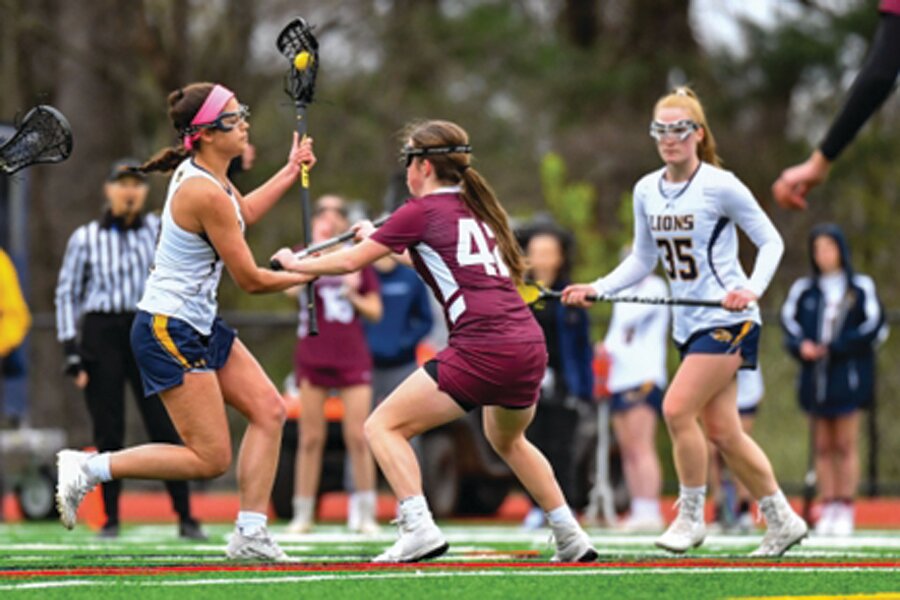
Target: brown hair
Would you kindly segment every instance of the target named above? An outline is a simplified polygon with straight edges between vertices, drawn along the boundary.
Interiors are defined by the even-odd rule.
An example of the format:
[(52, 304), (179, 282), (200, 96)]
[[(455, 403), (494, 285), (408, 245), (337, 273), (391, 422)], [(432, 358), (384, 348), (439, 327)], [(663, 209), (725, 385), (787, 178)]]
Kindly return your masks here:
[(168, 172), (172, 170), (199, 148), (200, 140), (194, 141), (194, 150), (188, 150), (181, 142), (183, 131), (189, 127), (192, 120), (201, 107), (214, 86), (213, 83), (203, 82), (201, 83), (193, 83), (170, 93), (167, 98), (169, 118), (173, 126), (179, 134), (179, 141), (177, 145), (162, 149), (141, 166), (138, 170), (145, 172)]
[(695, 92), (686, 86), (680, 86), (658, 100), (653, 111), (654, 117), (660, 108), (680, 108), (686, 110), (691, 116), (703, 129), (705, 134), (698, 146), (698, 158), (717, 167), (722, 167), (722, 159), (718, 156), (716, 141), (707, 122), (704, 110)]
[[(511, 277), (516, 284), (521, 283), (526, 269), (524, 257), (510, 227), (508, 215), (500, 203), (493, 189), (484, 177), (471, 166), (471, 155), (467, 153), (450, 153), (416, 158), (416, 160), (427, 160), (433, 165), (437, 179), (448, 184), (462, 184), (462, 198), (468, 209), (479, 219), (488, 225), (496, 238), (504, 264), (508, 267)], [(409, 124), (404, 130), (403, 143), (411, 142), (412, 146), (418, 148), (445, 146), (468, 145), (468, 135), (464, 129), (452, 122), (437, 120)]]

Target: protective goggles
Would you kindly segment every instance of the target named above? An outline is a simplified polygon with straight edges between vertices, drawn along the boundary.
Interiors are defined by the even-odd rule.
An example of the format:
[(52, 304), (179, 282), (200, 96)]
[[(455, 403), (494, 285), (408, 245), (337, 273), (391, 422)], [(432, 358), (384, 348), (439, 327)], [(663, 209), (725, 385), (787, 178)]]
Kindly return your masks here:
[(692, 120), (688, 119), (681, 119), (683, 120), (667, 123), (653, 120), (650, 125), (649, 132), (650, 136), (658, 142), (668, 139), (682, 142), (686, 140), (692, 133), (700, 128), (699, 124)]
[(182, 132), (183, 135), (188, 136), (198, 133), (202, 129), (216, 130), (226, 132), (232, 131), (236, 127), (250, 118), (251, 113), (248, 105), (240, 104), (238, 111), (223, 112), (218, 115), (214, 120), (204, 123), (193, 124)]
[(408, 168), (412, 163), (413, 159), (430, 155), (444, 155), (458, 153), (471, 153), (473, 148), (469, 145), (434, 146), (430, 147), (418, 148), (406, 145), (402, 148), (399, 160)]

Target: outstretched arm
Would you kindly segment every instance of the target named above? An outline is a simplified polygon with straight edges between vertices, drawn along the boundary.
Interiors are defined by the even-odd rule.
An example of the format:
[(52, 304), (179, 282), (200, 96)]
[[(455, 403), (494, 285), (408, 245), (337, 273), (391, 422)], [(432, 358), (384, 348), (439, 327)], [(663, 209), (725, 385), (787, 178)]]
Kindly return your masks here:
[(843, 107), (834, 120), (820, 147), (804, 162), (784, 170), (772, 187), (773, 194), (782, 208), (805, 209), (807, 205), (806, 196), (809, 191), (827, 178), (831, 164), (853, 140), (866, 121), (874, 114), (892, 92), (900, 67), (900, 14), (883, 14), (867, 59), (856, 78)]
[(391, 249), (371, 239), (366, 239), (352, 247), (320, 257), (301, 259), (297, 259), (294, 253), (288, 248), (282, 248), (271, 258), (280, 262), (284, 269), (292, 272), (318, 276), (323, 275), (339, 275), (357, 271), (378, 259), (392, 253)]

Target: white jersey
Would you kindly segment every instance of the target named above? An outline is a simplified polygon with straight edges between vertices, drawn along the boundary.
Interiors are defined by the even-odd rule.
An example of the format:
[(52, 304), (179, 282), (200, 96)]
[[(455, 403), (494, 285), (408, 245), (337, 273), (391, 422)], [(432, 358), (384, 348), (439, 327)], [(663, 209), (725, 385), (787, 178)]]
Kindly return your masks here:
[[(635, 236), (632, 254), (611, 273), (594, 284), (600, 294), (615, 293), (640, 280), (653, 270), (661, 257), (673, 297), (719, 300), (729, 291), (744, 288), (761, 297), (774, 275), (784, 250), (782, 239), (747, 187), (731, 173), (702, 162), (693, 177), (683, 185), (666, 184), (663, 179), (664, 167), (645, 176), (634, 187)], [(719, 308), (675, 306), (673, 336), (677, 343), (683, 343), (697, 330), (732, 325), (745, 320), (761, 323), (759, 308), (754, 308), (735, 313)], [(742, 229), (758, 249), (753, 275), (748, 278), (739, 263), (736, 225)]]
[(143, 297), (137, 305), (139, 309), (154, 314), (160, 314), (181, 319), (187, 322), (203, 335), (209, 335), (217, 312), (217, 291), (223, 267), (223, 262), (205, 235), (186, 231), (175, 223), (171, 213), (171, 202), (181, 185), (190, 178), (205, 177), (224, 189), (237, 215), (242, 231), (245, 227), (239, 204), (232, 190), (224, 187), (212, 174), (197, 165), (191, 158), (178, 165), (170, 181), (166, 200), (162, 213), (160, 234), (150, 274)]
[[(610, 392), (617, 393), (636, 388), (649, 381), (664, 389), (667, 382), (666, 357), (669, 319), (669, 306), (619, 303), (614, 305), (609, 329), (604, 340), (604, 346), (610, 357), (610, 370), (607, 385)], [(659, 276), (651, 275), (623, 292), (629, 295), (652, 296), (665, 296), (669, 293), (665, 283)]]
[(762, 399), (764, 394), (764, 383), (760, 366), (755, 369), (740, 369), (737, 373), (737, 408), (740, 410), (746, 410), (756, 407)]

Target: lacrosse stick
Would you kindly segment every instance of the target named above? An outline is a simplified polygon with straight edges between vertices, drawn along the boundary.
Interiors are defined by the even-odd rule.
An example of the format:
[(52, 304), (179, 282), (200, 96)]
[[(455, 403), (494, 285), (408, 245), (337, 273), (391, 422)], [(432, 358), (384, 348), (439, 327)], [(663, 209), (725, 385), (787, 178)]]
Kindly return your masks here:
[[(294, 102), (296, 111), (296, 131), (301, 139), (306, 137), (307, 128), (306, 115), (307, 106), (313, 101), (314, 91), (319, 59), (318, 54), (318, 43), (312, 33), (312, 29), (303, 18), (294, 18), (278, 35), (276, 45), (280, 53), (288, 59), (289, 67), (285, 79), (285, 91)], [(307, 166), (301, 165), (301, 196), (304, 226), (302, 243), (309, 244), (311, 240), (311, 215), (309, 193), (309, 176)], [(315, 294), (311, 286), (305, 286), (301, 292), (305, 301), (308, 313), (309, 335), (318, 335), (318, 327), (315, 302)]]
[[(302, 259), (321, 251), (351, 240), (355, 236), (355, 231), (350, 230), (342, 234), (314, 244), (295, 253), (296, 259)], [(376, 227), (379, 227), (387, 221), (390, 215), (385, 215), (375, 220), (372, 224)], [(272, 259), (270, 265), (271, 269), (278, 271), (284, 268), (277, 259)]]
[(599, 516), (602, 515), (603, 521), (607, 527), (615, 527), (617, 519), (611, 482), (609, 463), (610, 445), (610, 401), (604, 401), (599, 404), (597, 415), (597, 437), (595, 482), (589, 493), (589, 503), (585, 510), (585, 521), (590, 524), (599, 524)]
[[(591, 302), (616, 302), (663, 305), (711, 307), (722, 308), (721, 301), (689, 298), (657, 297), (624, 296), (616, 295), (588, 295), (587, 300)], [(545, 288), (540, 282), (527, 280), (518, 286), (518, 290), (525, 303), (529, 305), (549, 299), (561, 299), (562, 292)], [(748, 305), (748, 310), (756, 306), (755, 302)]]
[(0, 172), (10, 174), (30, 165), (40, 163), (60, 163), (71, 155), (73, 140), (70, 126), (66, 118), (56, 109), (47, 105), (38, 105), (29, 111), (12, 137), (0, 146)]

